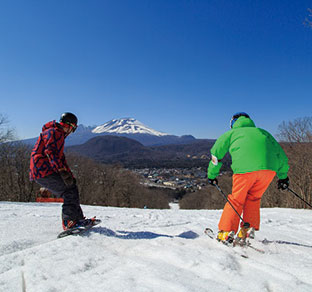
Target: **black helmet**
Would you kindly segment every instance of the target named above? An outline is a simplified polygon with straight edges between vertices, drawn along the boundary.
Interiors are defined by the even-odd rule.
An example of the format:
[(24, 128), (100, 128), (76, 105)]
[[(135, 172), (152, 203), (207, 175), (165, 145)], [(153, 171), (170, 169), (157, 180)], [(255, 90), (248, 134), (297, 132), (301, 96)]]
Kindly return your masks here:
[(236, 121), (239, 117), (244, 116), (248, 118), (250, 118), (248, 114), (244, 112), (237, 112), (239, 113), (235, 113), (232, 117), (230, 121), (230, 127), (233, 128), (233, 126)]
[(64, 123), (69, 125), (73, 127), (74, 130), (72, 131), (75, 131), (77, 127), (78, 121), (77, 117), (72, 113), (68, 112), (66, 112), (62, 114), (60, 118), (60, 123)]

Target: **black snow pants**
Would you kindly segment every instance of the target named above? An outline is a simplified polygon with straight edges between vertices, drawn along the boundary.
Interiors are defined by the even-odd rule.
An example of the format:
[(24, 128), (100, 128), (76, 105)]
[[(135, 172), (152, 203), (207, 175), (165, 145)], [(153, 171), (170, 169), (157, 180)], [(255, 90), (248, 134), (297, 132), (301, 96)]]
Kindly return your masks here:
[(80, 206), (79, 196), (79, 192), (76, 184), (70, 186), (66, 186), (61, 176), (57, 172), (47, 176), (36, 180), (37, 183), (43, 187), (46, 188), (58, 197), (62, 197), (64, 200), (62, 207), (62, 220), (79, 220), (84, 218), (82, 210)]

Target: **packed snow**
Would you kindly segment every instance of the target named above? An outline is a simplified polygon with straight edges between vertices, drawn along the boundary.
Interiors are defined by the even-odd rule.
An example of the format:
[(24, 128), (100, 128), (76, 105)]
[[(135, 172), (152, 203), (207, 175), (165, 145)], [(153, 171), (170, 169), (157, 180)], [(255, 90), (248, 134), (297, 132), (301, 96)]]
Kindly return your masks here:
[[(0, 291), (12, 292), (21, 291), (41, 292), (46, 291), (111, 291), (162, 291), (182, 292), (191, 291), (297, 291), (312, 291), (312, 210), (282, 209), (261, 209), (261, 230), (257, 233), (253, 245), (258, 248), (264, 250), (264, 254), (250, 248), (228, 247), (205, 235), (203, 231), (207, 226), (216, 230), (221, 210), (180, 210), (174, 206), (169, 210), (135, 209), (89, 206), (82, 206), (86, 216), (96, 216), (102, 220), (101, 224), (95, 227), (83, 236), (70, 236), (57, 240), (57, 236), (61, 229), (60, 214), (61, 204), (0, 202)], [(267, 244), (260, 242), (266, 238)]]
[(145, 134), (159, 136), (167, 136), (168, 134), (161, 132), (155, 130), (145, 125), (139, 121), (133, 118), (124, 118), (120, 119), (114, 119), (102, 125), (98, 126), (91, 131), (96, 134), (105, 133), (126, 134)]

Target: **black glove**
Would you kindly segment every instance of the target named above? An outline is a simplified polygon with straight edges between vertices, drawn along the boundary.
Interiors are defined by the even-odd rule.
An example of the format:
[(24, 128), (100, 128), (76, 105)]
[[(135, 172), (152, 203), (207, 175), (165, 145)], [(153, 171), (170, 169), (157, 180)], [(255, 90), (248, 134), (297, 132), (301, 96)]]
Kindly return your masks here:
[(277, 181), (278, 189), (284, 190), (288, 189), (289, 185), (289, 179), (288, 177), (284, 179), (280, 179)]
[(212, 185), (218, 185), (218, 180), (216, 178), (212, 179), (208, 178), (208, 183)]
[(75, 184), (75, 180), (73, 176), (67, 171), (63, 170), (58, 173), (61, 175), (61, 176), (64, 182), (67, 187), (71, 186)]

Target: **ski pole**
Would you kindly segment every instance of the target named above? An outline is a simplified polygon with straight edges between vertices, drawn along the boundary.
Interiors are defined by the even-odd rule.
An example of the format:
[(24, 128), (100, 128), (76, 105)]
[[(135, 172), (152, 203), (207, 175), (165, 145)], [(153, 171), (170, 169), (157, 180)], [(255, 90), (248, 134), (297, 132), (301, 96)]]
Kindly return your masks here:
[(310, 204), (306, 201), (300, 196), (298, 194), (288, 187), (287, 186), (287, 190), (292, 193), (306, 204), (310, 207), (312, 208), (312, 205)]
[(223, 196), (235, 212), (239, 217), (240, 219), (243, 223), (243, 227), (247, 229), (248, 228), (250, 227), (250, 223), (244, 221), (240, 214), (239, 214), (235, 208), (229, 200), (226, 195), (222, 190), (217, 184), (213, 184)]

